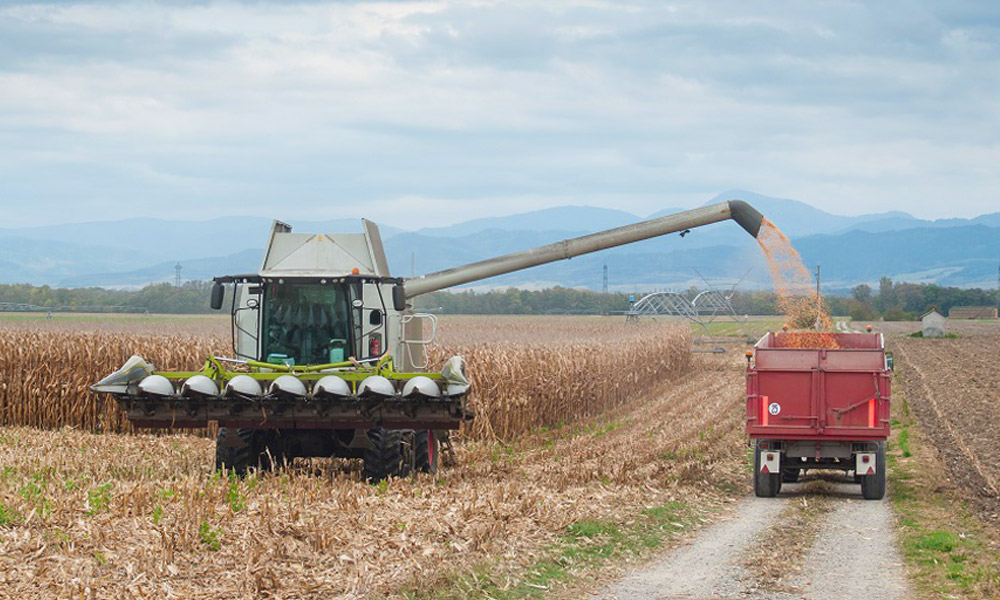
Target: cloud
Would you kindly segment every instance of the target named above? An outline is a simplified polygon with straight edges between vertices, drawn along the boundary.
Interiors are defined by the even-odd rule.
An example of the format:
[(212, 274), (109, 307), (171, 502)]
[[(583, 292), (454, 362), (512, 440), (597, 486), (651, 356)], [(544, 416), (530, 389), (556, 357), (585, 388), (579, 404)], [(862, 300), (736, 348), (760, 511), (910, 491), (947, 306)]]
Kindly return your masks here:
[(927, 218), (995, 211), (999, 156), (998, 10), (978, 3), (919, 3), (567, 2), (204, 3), (97, 2), (6, 4), (0, 18), (0, 218), (29, 223), (165, 214), (201, 218), (232, 214), (256, 214), (288, 218), (371, 217), (390, 224), (414, 227), (565, 203), (605, 205), (647, 215), (666, 206), (699, 204), (725, 188), (742, 188), (804, 200), (832, 212), (855, 213), (902, 209)]

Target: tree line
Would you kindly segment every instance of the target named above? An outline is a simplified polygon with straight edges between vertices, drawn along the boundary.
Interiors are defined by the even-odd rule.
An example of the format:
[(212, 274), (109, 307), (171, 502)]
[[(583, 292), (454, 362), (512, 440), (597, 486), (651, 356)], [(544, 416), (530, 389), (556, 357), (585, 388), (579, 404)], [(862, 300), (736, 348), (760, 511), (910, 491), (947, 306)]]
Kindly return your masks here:
[(210, 312), (209, 302), (211, 282), (189, 281), (179, 286), (163, 283), (149, 285), (138, 290), (124, 290), (95, 287), (87, 288), (54, 288), (47, 286), (34, 286), (26, 284), (0, 284), (0, 302), (27, 304), (55, 310), (78, 310), (82, 311), (97, 310), (118, 311), (124, 309), (129, 311), (144, 310), (151, 313), (184, 314)]
[[(458, 314), (609, 314), (622, 313), (628, 309), (631, 295), (637, 301), (641, 293), (605, 292), (555, 287), (541, 290), (526, 290), (511, 288), (480, 293), (469, 291), (437, 292), (417, 297), (415, 308), (422, 311)], [(211, 282), (191, 281), (179, 286), (164, 283), (150, 285), (138, 290), (120, 290), (100, 288), (55, 288), (22, 284), (0, 284), (0, 302), (20, 303), (56, 309), (93, 307), (143, 309), (152, 313), (208, 313)], [(913, 320), (932, 308), (945, 314), (954, 305), (997, 305), (997, 291), (897, 282), (883, 276), (876, 290), (865, 284), (857, 285), (847, 293), (825, 295), (825, 301), (832, 315), (849, 316), (859, 321), (886, 320)], [(731, 302), (736, 313), (742, 315), (771, 315), (780, 313), (775, 294), (770, 291), (754, 290), (738, 291), (732, 295)], [(702, 290), (691, 288), (680, 293), (691, 301)]]

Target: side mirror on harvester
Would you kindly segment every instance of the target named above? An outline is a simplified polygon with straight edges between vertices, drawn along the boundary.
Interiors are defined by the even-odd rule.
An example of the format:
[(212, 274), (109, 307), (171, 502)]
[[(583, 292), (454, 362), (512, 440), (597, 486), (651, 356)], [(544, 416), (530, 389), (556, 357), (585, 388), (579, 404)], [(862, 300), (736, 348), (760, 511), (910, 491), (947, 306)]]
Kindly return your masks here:
[(395, 284), (392, 289), (392, 297), (394, 309), (397, 311), (403, 311), (407, 308), (406, 304), (405, 287), (401, 284)]
[(219, 282), (215, 282), (212, 287), (210, 305), (212, 309), (217, 310), (221, 309), (223, 302), (225, 290), (223, 284)]

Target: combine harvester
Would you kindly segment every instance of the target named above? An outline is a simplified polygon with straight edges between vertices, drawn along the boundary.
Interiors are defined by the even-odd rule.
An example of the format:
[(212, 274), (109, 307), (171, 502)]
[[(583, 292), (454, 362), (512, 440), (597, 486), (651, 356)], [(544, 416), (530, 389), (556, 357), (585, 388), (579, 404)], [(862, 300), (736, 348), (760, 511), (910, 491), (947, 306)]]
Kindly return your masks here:
[(885, 352), (884, 337), (879, 333), (814, 333), (782, 332), (765, 334), (747, 354), (746, 430), (754, 444), (754, 491), (758, 497), (774, 497), (780, 492), (782, 482), (796, 482), (804, 470), (827, 469), (853, 472), (864, 498), (878, 500), (884, 498), (886, 470), (885, 444), (890, 432), (890, 411), (892, 356)]
[[(438, 374), (425, 372), (425, 346), (434, 339), (435, 317), (414, 313), (409, 302), (415, 296), (591, 252), (732, 219), (756, 238), (764, 217), (745, 202), (729, 201), (551, 244), (406, 280), (390, 276), (377, 226), (363, 220), (364, 234), (294, 234), (288, 225), (275, 221), (259, 274), (216, 277), (211, 297), (212, 308), (220, 309), (230, 287), (234, 358), (208, 357), (201, 372), (160, 372), (136, 355), (121, 368), (90, 388), (94, 391), (112, 393), (136, 428), (201, 428), (216, 420), (220, 428), (216, 448), (216, 465), (243, 474), (250, 467), (268, 468), (277, 461), (302, 457), (362, 458), (364, 477), (370, 481), (404, 475), (413, 470), (436, 472), (439, 446), (450, 431), (473, 417), (464, 400), (469, 386), (462, 357), (452, 357)], [(430, 321), (431, 335), (424, 338), (424, 324)]]

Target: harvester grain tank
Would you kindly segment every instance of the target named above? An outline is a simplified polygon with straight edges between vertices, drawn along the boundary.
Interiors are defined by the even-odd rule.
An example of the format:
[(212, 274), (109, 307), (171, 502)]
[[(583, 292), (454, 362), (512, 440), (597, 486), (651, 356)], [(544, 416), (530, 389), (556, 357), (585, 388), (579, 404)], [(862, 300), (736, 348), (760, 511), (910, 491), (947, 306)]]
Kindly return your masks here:
[(293, 233), (289, 225), (275, 221), (259, 273), (216, 277), (211, 302), (219, 310), (228, 295), (232, 322), (233, 357), (208, 357), (200, 372), (160, 372), (138, 355), (90, 389), (113, 394), (136, 428), (177, 428), (204, 427), (214, 420), (221, 426), (216, 449), (216, 466), (242, 472), (252, 466), (268, 466), (274, 461), (297, 457), (332, 456), (362, 459), (364, 476), (370, 480), (402, 475), (414, 469), (435, 471), (440, 443), (447, 440), (447, 432), (474, 417), (465, 402), (470, 385), (461, 356), (450, 358), (439, 373), (426, 372), (425, 346), (434, 340), (435, 317), (414, 312), (409, 301), (418, 295), (588, 253), (731, 219), (756, 238), (763, 216), (743, 201), (729, 201), (501, 256), (410, 279), (391, 277), (377, 226), (365, 219), (363, 234), (327, 234)]
[[(758, 497), (772, 497), (778, 494), (784, 482), (796, 482), (803, 471), (825, 469), (853, 472), (865, 499), (881, 499), (885, 493), (885, 444), (890, 431), (890, 410), (892, 357), (885, 352), (884, 337), (879, 333), (851, 333), (829, 334), (782, 332), (763, 335), (747, 358), (746, 430), (754, 446), (754, 491)], [(810, 337), (821, 343), (809, 344)]]

